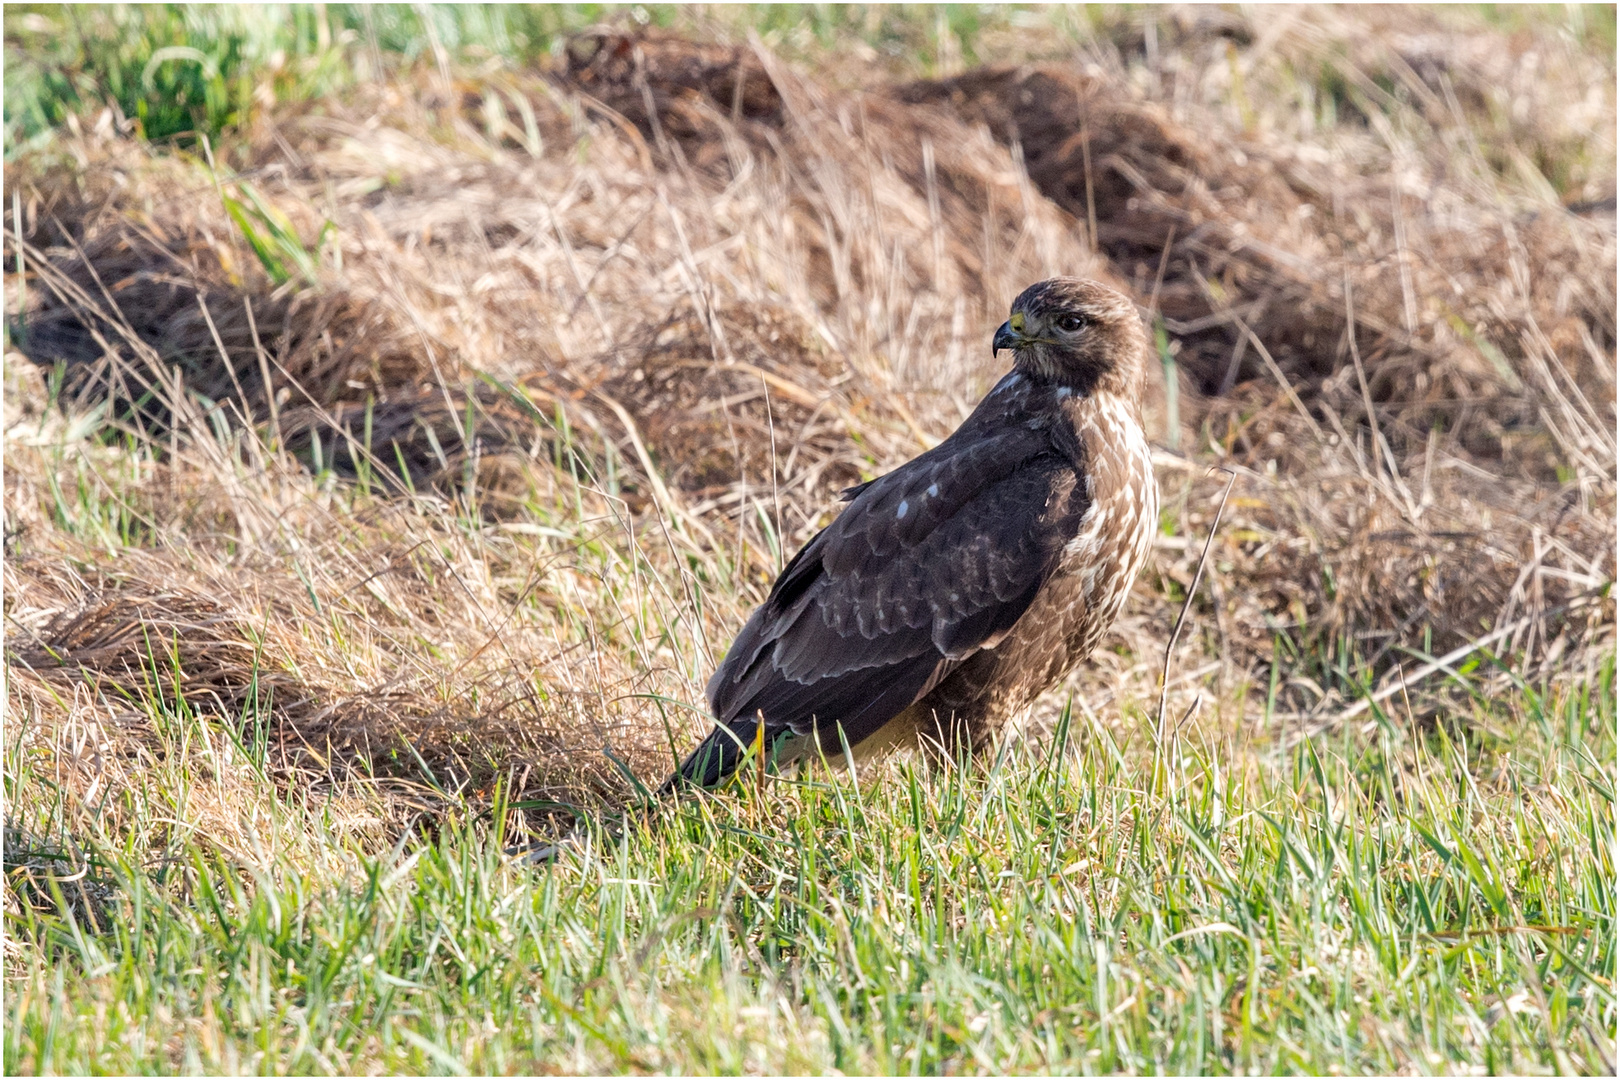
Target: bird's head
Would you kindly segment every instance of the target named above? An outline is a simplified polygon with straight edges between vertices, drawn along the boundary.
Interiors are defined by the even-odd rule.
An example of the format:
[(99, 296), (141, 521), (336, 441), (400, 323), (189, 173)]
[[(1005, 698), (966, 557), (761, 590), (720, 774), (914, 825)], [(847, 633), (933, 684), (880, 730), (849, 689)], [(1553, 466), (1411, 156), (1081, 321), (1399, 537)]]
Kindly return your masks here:
[(1032, 284), (1012, 302), (1010, 319), (995, 332), (993, 350), (1012, 349), (1016, 369), (1040, 378), (1058, 381), (1082, 397), (1101, 392), (1117, 394), (1133, 402), (1141, 400), (1145, 370), (1146, 336), (1136, 306), (1123, 294), (1093, 280), (1059, 277)]

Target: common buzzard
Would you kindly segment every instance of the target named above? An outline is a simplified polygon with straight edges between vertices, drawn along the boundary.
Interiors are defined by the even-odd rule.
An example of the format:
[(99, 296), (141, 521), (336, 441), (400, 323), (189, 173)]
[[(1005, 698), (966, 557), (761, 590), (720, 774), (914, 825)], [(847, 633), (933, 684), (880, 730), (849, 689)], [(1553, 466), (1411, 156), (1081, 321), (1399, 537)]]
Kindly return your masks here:
[(663, 790), (689, 784), (712, 786), (731, 774), (756, 737), (779, 764), (800, 757), (920, 744), (944, 755), (985, 750), (1009, 719), (1086, 658), (1116, 616), (1147, 554), (1157, 519), (1158, 494), (1139, 414), (1147, 344), (1140, 316), (1127, 297), (1094, 281), (1056, 277), (1025, 289), (994, 336), (993, 349), (1013, 351), (1014, 364), (951, 437), (892, 472), (844, 492), (843, 512), (794, 556), (746, 623), (706, 688), (717, 727), (680, 765)]

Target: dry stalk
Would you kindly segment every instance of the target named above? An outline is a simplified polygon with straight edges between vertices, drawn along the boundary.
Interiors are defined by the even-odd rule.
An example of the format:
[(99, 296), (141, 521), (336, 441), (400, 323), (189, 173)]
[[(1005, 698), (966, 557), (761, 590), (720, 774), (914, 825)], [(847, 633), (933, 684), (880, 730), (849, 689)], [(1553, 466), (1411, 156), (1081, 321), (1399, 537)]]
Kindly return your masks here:
[(1237, 475), (1234, 470), (1217, 466), (1209, 472), (1225, 472), (1228, 478), (1194, 571), (1193, 577), (1166, 646), (1160, 673), (1160, 690), (1155, 719), (1155, 754), (1162, 755), (1166, 736), (1165, 727), (1165, 711), (1169, 682), (1169, 673), (1173, 652), (1202, 578), (1210, 550)]

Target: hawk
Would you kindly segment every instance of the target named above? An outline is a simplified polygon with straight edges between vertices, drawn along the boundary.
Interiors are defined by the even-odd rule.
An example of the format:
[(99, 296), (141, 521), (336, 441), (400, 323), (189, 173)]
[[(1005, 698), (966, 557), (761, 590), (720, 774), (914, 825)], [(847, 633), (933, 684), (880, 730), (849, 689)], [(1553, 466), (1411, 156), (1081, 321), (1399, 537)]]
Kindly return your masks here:
[(1139, 314), (1127, 297), (1095, 281), (1053, 277), (1021, 292), (993, 339), (993, 351), (1011, 350), (1014, 364), (957, 430), (940, 444), (884, 476), (844, 491), (847, 507), (792, 558), (740, 632), (706, 688), (717, 727), (680, 765), (662, 789), (715, 785), (731, 774), (757, 739), (778, 764), (819, 754), (837, 758), (846, 746), (859, 757), (909, 744), (944, 755), (984, 752), (1010, 719), (1087, 657), (1116, 617), (1147, 554), (1158, 517), (1158, 493), (1140, 417), (1147, 340)]

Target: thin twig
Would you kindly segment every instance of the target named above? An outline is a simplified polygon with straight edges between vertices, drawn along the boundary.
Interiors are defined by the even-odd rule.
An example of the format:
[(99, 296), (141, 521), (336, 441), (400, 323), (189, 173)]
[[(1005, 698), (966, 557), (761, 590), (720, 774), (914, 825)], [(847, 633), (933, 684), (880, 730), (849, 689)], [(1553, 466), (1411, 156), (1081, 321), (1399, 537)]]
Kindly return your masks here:
[(1161, 256), (1148, 308), (1151, 315), (1156, 318), (1159, 314), (1158, 303), (1175, 235), (1177, 223), (1172, 222), (1167, 233), (1166, 239), (1161, 251)]
[(1090, 150), (1090, 138), (1089, 129), (1083, 125), (1081, 139), (1086, 195), (1089, 246), (1092, 252), (1097, 252), (1098, 231), (1094, 192), (1093, 175)]
[(1215, 465), (1210, 471), (1226, 472), (1228, 479), (1195, 570), (1194, 576), (1167, 645), (1161, 670), (1161, 689), (1156, 713), (1155, 738), (1157, 746), (1161, 751), (1165, 735), (1164, 714), (1169, 683), (1168, 675), (1173, 652), (1201, 580), (1210, 550), (1237, 474), (1234, 470)]
[(762, 377), (761, 381), (767, 412), (771, 450), (771, 463), (776, 532), (777, 536), (776, 553), (776, 572), (780, 573), (784, 564), (783, 555), (786, 541), (782, 531), (782, 520), (777, 460), (777, 449), (773, 410), (770, 402), (769, 385)]
[(1343, 277), (1346, 321), (1346, 335), (1372, 437), (1374, 466), (1374, 482), (1385, 488), (1384, 474), (1386, 470), (1396, 490), (1392, 494), (1404, 496), (1408, 516), (1415, 521), (1418, 511), (1401, 477), (1393, 454), (1382, 432), (1356, 339), (1356, 324), (1350, 277), (1347, 269)]
[(1326, 441), (1322, 429), (1298, 395), (1291, 383), (1269, 351), (1245, 320), (1219, 299), (1207, 280), (1193, 261), (1191, 268), (1200, 285), (1211, 302), (1230, 312), (1231, 319), (1255, 347), (1282, 390), (1310, 428), (1319, 444)]

